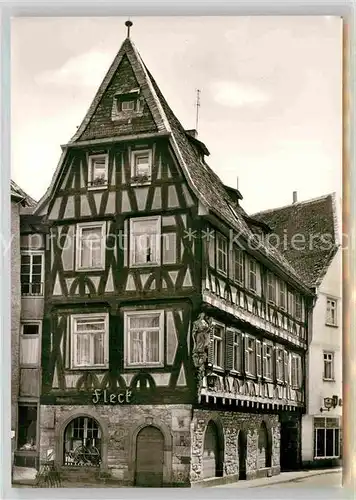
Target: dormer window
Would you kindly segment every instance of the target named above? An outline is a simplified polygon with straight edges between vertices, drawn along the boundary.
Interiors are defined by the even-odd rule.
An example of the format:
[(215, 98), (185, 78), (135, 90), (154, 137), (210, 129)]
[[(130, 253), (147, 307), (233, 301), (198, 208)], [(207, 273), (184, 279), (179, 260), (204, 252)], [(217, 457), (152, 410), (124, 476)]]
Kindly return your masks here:
[(88, 187), (94, 189), (106, 188), (108, 183), (108, 157), (105, 153), (100, 155), (95, 155), (89, 156), (89, 164)]
[(138, 88), (122, 93), (118, 93), (114, 96), (112, 110), (112, 120), (121, 120), (125, 121), (130, 120), (134, 117), (138, 116), (142, 113), (142, 109), (140, 97), (140, 89)]
[(131, 100), (127, 100), (129, 101), (123, 101), (119, 104), (121, 104), (121, 110), (124, 111), (134, 111), (135, 109), (135, 101)]
[(140, 184), (150, 182), (151, 178), (152, 164), (152, 152), (149, 150), (145, 150), (143, 151), (133, 151), (131, 157), (131, 172), (132, 182)]

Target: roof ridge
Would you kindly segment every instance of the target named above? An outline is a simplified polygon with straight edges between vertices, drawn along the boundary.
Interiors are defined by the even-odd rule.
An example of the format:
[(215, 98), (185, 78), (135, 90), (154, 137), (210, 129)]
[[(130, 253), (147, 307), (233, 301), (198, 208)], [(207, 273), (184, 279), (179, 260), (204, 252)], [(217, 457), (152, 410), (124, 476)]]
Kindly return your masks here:
[(293, 203), (291, 203), (287, 205), (283, 205), (279, 207), (272, 208), (259, 211), (252, 214), (251, 213), (251, 217), (260, 215), (261, 214), (265, 214), (270, 212), (274, 212), (288, 208), (300, 205), (304, 205), (318, 202), (326, 199), (330, 196), (334, 196), (336, 192), (332, 192), (325, 195), (321, 195), (321, 196)]

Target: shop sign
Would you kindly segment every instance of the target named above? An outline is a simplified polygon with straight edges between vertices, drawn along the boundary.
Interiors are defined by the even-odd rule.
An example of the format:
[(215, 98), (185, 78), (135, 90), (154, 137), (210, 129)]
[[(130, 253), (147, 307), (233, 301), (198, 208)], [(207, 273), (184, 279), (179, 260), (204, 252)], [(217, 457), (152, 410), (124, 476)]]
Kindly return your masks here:
[(132, 392), (128, 388), (125, 392), (117, 393), (110, 393), (106, 390), (95, 389), (92, 400), (94, 404), (102, 403), (107, 404), (118, 404), (129, 403), (131, 402)]

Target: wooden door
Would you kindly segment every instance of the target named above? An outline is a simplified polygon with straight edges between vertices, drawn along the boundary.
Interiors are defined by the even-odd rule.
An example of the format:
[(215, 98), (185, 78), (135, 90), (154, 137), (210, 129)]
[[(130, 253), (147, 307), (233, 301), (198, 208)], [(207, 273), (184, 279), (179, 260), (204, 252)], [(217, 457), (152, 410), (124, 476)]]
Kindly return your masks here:
[(164, 438), (160, 430), (152, 426), (147, 426), (142, 429), (137, 436), (136, 455), (136, 475), (135, 482), (136, 486), (145, 487), (161, 487), (163, 482), (164, 447)]

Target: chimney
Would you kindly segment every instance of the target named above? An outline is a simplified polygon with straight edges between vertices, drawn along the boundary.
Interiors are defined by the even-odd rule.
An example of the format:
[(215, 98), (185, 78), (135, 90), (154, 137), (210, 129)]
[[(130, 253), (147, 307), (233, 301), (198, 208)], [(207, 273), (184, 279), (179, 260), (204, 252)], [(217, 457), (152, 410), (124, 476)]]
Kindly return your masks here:
[(236, 182), (236, 189), (239, 190), (239, 178), (237, 175)]
[(189, 135), (194, 138), (197, 138), (198, 134), (197, 130), (195, 129), (188, 129), (190, 130), (185, 130), (185, 133)]
[(297, 203), (297, 191), (293, 191), (293, 204)]

